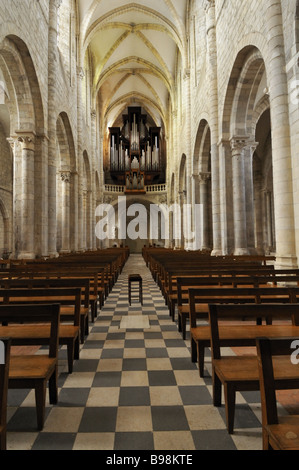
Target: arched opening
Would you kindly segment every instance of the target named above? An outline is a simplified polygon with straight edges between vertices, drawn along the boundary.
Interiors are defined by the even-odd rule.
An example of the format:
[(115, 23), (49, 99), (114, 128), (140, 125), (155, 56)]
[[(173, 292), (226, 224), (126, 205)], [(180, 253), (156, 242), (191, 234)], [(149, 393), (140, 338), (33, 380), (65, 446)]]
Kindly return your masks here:
[(201, 205), (201, 217), (197, 224), (197, 228), (193, 223), (194, 230), (195, 228), (199, 239), (199, 244), (198, 248), (204, 251), (211, 251), (213, 243), (212, 212), (211, 172), (211, 137), (210, 128), (208, 122), (204, 119), (200, 122), (197, 134), (194, 154), (193, 167), (193, 185), (192, 189), (193, 193), (193, 201), (194, 205)]
[(43, 210), (47, 202), (47, 193), (41, 191), (41, 175), (44, 164), (45, 155), (43, 146), (44, 124), (43, 105), (38, 81), (31, 55), (26, 45), (19, 37), (9, 35), (0, 43), (0, 138), (1, 142), (0, 159), (0, 196), (8, 216), (9, 224), (7, 244), (6, 248), (14, 257), (31, 258), (39, 255), (46, 250), (47, 238)]
[(258, 120), (256, 127), (256, 140), (259, 144), (253, 156), (253, 173), (255, 208), (255, 231), (256, 247), (258, 252), (268, 254), (275, 252), (276, 247), (275, 232), (274, 207), (273, 182), (272, 152), (271, 135), (270, 109), (266, 109), (262, 114)]
[[(272, 152), (270, 113), (262, 114), (269, 106), (267, 79), (265, 64), (260, 51), (255, 47), (247, 46), (237, 56), (228, 85), (224, 110), (222, 127), (223, 137), (222, 144), (225, 164), (224, 199), (227, 207), (232, 206), (232, 211), (226, 210), (224, 220), (226, 233), (228, 236), (227, 249), (229, 253), (240, 254), (251, 254), (268, 252), (274, 248), (275, 233), (273, 220), (271, 217), (272, 235), (271, 249), (265, 242), (266, 235), (261, 236), (261, 231), (259, 223), (261, 216), (259, 212), (261, 207), (257, 202), (260, 198), (258, 191), (265, 190), (259, 186), (265, 184), (265, 176), (262, 169), (265, 163), (265, 142), (267, 142), (267, 164), (270, 169)], [(269, 171), (267, 186), (272, 190), (273, 186), (272, 171)], [(271, 214), (273, 214), (273, 199), (272, 197), (271, 208)]]
[(186, 156), (187, 155), (183, 154), (181, 160), (179, 171), (179, 204), (181, 211), (180, 219), (175, 222), (180, 225), (180, 240), (176, 240), (180, 248), (185, 248), (185, 243), (187, 239), (186, 234), (187, 234), (188, 224), (187, 217), (184, 217), (184, 207), (187, 202), (187, 192), (186, 169)]
[(63, 113), (58, 117), (56, 129), (57, 161), (56, 165), (57, 171), (56, 200), (57, 228), (57, 252), (68, 252), (76, 248), (74, 245), (74, 232), (76, 224), (75, 215), (75, 167), (75, 154), (73, 137), (67, 114)]

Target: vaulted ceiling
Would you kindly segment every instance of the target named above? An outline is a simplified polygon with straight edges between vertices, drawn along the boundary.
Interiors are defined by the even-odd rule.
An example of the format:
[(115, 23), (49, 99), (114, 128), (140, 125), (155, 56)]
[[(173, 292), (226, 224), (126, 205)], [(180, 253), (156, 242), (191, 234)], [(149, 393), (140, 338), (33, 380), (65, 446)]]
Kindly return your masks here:
[(187, 61), (186, 20), (188, 0), (139, 0), (134, 3), (124, 0), (79, 0), (80, 32), (82, 59), (86, 58), (86, 53), (92, 65), (92, 85), (94, 95), (101, 104), (102, 118), (108, 126), (114, 125), (127, 106), (140, 106), (153, 118), (155, 125), (164, 127), (169, 110), (174, 106), (173, 97), (176, 70), (179, 58), (185, 68)]

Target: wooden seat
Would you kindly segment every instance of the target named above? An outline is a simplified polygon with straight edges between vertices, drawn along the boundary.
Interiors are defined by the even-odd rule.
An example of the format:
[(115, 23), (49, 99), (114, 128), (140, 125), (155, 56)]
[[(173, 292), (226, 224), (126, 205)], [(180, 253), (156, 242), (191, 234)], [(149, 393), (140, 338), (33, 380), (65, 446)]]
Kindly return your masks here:
[[(48, 352), (46, 349), (43, 354), (31, 355), (33, 354), (10, 355), (8, 389), (34, 389), (35, 393), (37, 420), (37, 426), (40, 431), (43, 428), (45, 416), (45, 403), (47, 384), (49, 385), (49, 398), (50, 404), (56, 404), (58, 397), (58, 387), (57, 383), (58, 373), (58, 352), (59, 330), (60, 304), (55, 304), (31, 305), (0, 305), (0, 321), (24, 325), (33, 324), (36, 329), (39, 329), (39, 324), (50, 323), (50, 335), (48, 339)], [(12, 345), (14, 344), (12, 338)]]
[(9, 338), (0, 338), (0, 450), (6, 450), (6, 438), (7, 416), (7, 399), (8, 387), (9, 365), (10, 361), (11, 339)]
[[(213, 390), (213, 404), (217, 407), (221, 406), (221, 389), (223, 385), (227, 427), (229, 433), (233, 434), (235, 409), (235, 395), (237, 391), (248, 391), (259, 390), (259, 378), (258, 363), (256, 354), (249, 355), (225, 356), (221, 355), (221, 349), (224, 345), (220, 339), (220, 328), (219, 321), (227, 320), (227, 326), (230, 330), (230, 339), (225, 342), (225, 346), (235, 345), (234, 338), (238, 338), (238, 347), (252, 346), (252, 340), (262, 336), (277, 337), (284, 337), (287, 332), (288, 337), (299, 338), (299, 306), (294, 304), (284, 305), (275, 304), (271, 305), (231, 305), (211, 304), (209, 308), (209, 318), (211, 334), (212, 368)], [(290, 358), (282, 357), (276, 362), (275, 379), (277, 388), (284, 388), (286, 384), (290, 388), (299, 388), (299, 368), (294, 368), (291, 363)], [(271, 312), (271, 318), (292, 318), (292, 323), (287, 330), (283, 329), (283, 325), (251, 325), (251, 335), (248, 335), (248, 325), (233, 325), (237, 314), (253, 319), (264, 317), (263, 310)]]
[(256, 339), (260, 385), (262, 414), (263, 444), (263, 450), (299, 450), (299, 415), (279, 416), (278, 414), (277, 401), (275, 393), (276, 386), (275, 381), (275, 360), (277, 356), (287, 356), (294, 369), (299, 368), (297, 363), (298, 357), (294, 357), (295, 361), (292, 362), (291, 358), (296, 348), (298, 354), (298, 345), (293, 345), (294, 338), (280, 338), (279, 339), (261, 338)]
[[(208, 308), (209, 304), (217, 303), (222, 304), (269, 304), (298, 303), (299, 287), (260, 287), (256, 288), (250, 287), (246, 288), (242, 287), (238, 288), (224, 287), (219, 287), (215, 286), (215, 288), (193, 288), (189, 289), (189, 307), (184, 307), (189, 309), (190, 319), (191, 360), (194, 362), (198, 361), (200, 376), (203, 377), (204, 373), (204, 358), (205, 348), (208, 347), (209, 335), (208, 330), (204, 331), (205, 326), (196, 324), (199, 316), (208, 319)], [(271, 315), (268, 315), (267, 323), (271, 322)], [(243, 317), (240, 312), (239, 320), (245, 317), (243, 309)], [(257, 323), (261, 320), (257, 318)]]
[[(43, 288), (19, 289), (13, 288), (0, 290), (0, 302), (7, 304), (42, 304), (57, 303), (61, 304), (60, 313), (59, 344), (67, 346), (68, 367), (69, 373), (72, 373), (74, 360), (79, 359), (80, 339), (80, 332), (82, 328), (82, 322), (80, 323), (80, 318), (82, 318), (81, 305), (81, 288), (65, 288)], [(19, 344), (35, 345), (38, 344), (48, 344), (50, 333), (50, 329), (49, 325), (40, 325), (38, 331), (30, 325), (25, 328), (23, 328), (18, 325), (10, 326), (11, 321), (7, 321), (8, 325), (0, 326), (0, 334), (5, 336), (9, 335), (13, 337), (15, 342), (19, 340)], [(62, 311), (66, 305), (67, 312)]]
[(128, 289), (129, 303), (131, 306), (132, 294), (132, 284), (133, 282), (137, 282), (139, 285), (139, 301), (141, 304), (142, 306), (143, 302), (142, 283), (142, 277), (138, 274), (132, 274), (128, 276)]

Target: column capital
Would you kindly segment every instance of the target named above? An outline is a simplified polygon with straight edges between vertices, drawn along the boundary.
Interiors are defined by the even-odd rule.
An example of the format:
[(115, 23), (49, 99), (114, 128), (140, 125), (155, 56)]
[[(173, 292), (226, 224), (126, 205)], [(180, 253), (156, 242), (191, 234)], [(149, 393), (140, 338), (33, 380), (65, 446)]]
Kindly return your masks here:
[(10, 137), (5, 140), (9, 143), (9, 144), (12, 150), (16, 149), (15, 148), (15, 146), (17, 142), (17, 138), (15, 137)]
[(78, 66), (77, 69), (77, 77), (82, 80), (84, 79), (85, 75), (85, 73), (83, 67)]
[(205, 0), (204, 7), (204, 8), (207, 14), (208, 10), (212, 7), (215, 7), (215, 0)]
[(241, 152), (244, 148), (248, 146), (249, 138), (248, 136), (235, 136), (230, 139), (230, 141), (231, 149), (233, 153), (237, 154)]
[(69, 171), (62, 171), (60, 172), (61, 180), (66, 183), (70, 183), (71, 177), (71, 172)]
[(52, 6), (56, 8), (57, 9), (59, 9), (62, 3), (62, 0), (52, 0), (51, 2)]
[(201, 183), (205, 183), (211, 179), (211, 173), (209, 172), (200, 172), (198, 176), (199, 176), (199, 180)]
[(11, 136), (13, 140), (15, 138), (17, 142), (21, 145), (22, 150), (29, 150), (34, 151), (35, 146), (36, 134), (32, 131), (16, 131), (15, 136)]

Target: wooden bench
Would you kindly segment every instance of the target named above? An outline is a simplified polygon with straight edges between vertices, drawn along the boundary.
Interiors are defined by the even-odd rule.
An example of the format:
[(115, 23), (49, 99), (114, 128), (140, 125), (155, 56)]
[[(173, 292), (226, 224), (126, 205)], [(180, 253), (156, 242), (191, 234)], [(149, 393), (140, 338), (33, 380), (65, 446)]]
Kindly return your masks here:
[[(63, 288), (67, 289), (72, 288), (81, 288), (81, 294), (80, 321), (81, 341), (82, 344), (84, 341), (84, 337), (88, 335), (89, 330), (88, 321), (88, 316), (90, 308), (93, 308), (90, 301), (90, 278), (46, 278), (39, 278), (24, 279), (26, 278), (18, 279), (7, 279), (9, 280), (0, 279), (0, 287), (3, 289), (8, 289), (12, 288), (16, 289), (20, 288), (24, 289), (43, 288)], [(61, 309), (61, 315), (65, 315), (68, 313), (73, 316), (73, 306), (63, 306)]]
[[(299, 450), (299, 415), (278, 416), (277, 400), (275, 393), (276, 387), (275, 378), (275, 362), (276, 356), (286, 355), (291, 363), (291, 357), (296, 347), (298, 352), (298, 346), (293, 345), (294, 338), (282, 338), (278, 339), (270, 338), (257, 338), (256, 342), (259, 373), (261, 398), (262, 416), (263, 450)], [(293, 367), (298, 369), (297, 358), (295, 363), (292, 363)], [(288, 389), (288, 382), (284, 386)], [(283, 388), (282, 384), (279, 388)]]
[(105, 289), (104, 280), (101, 275), (97, 270), (85, 268), (78, 270), (74, 269), (70, 272), (64, 268), (60, 269), (56, 268), (52, 269), (38, 269), (36, 265), (33, 269), (23, 269), (11, 270), (5, 278), (0, 276), (0, 280), (11, 279), (13, 280), (18, 279), (72, 279), (76, 278), (83, 279), (89, 279), (90, 283), (89, 292), (89, 300), (91, 308), (91, 321), (93, 322), (95, 317), (97, 317), (97, 303), (99, 302), (101, 307), (103, 305), (105, 296)]
[[(209, 304), (209, 321), (211, 334), (213, 396), (213, 404), (217, 407), (221, 406), (221, 390), (223, 385), (227, 428), (228, 432), (232, 435), (234, 428), (235, 404), (235, 396), (237, 391), (246, 391), (259, 390), (259, 373), (256, 353), (249, 355), (222, 355), (221, 348), (238, 345), (239, 348), (251, 346), (254, 339), (254, 344), (257, 337), (290, 337), (299, 340), (299, 305), (231, 305)], [(275, 371), (275, 380), (277, 389), (285, 388), (286, 384), (290, 388), (299, 388), (299, 368), (294, 368), (289, 358), (279, 358)], [(293, 323), (289, 325), (277, 324), (255, 325), (238, 325), (234, 324), (236, 317), (244, 315), (253, 321), (260, 317), (267, 317), (283, 319), (291, 318)], [(225, 324), (219, 323), (225, 320)]]
[[(81, 288), (74, 288), (16, 289), (0, 289), (0, 304), (8, 304), (12, 305), (25, 304), (39, 304), (60, 303), (60, 317), (59, 340), (59, 345), (66, 345), (67, 351), (68, 371), (72, 374), (74, 360), (79, 360), (79, 344), (80, 332), (82, 325), (80, 327), (81, 305)], [(7, 325), (0, 326), (0, 334), (12, 336), (22, 334), (21, 343), (25, 342), (29, 345), (44, 344), (48, 344), (50, 334), (50, 330), (49, 326), (41, 325), (38, 332), (35, 328), (20, 329), (19, 333), (16, 328), (8, 326), (11, 322)], [(63, 305), (71, 306), (71, 311), (69, 310), (63, 314)]]
[[(221, 288), (199, 288), (189, 289), (190, 321), (191, 362), (198, 362), (199, 372), (200, 376), (204, 377), (204, 367), (205, 349), (210, 346), (211, 337), (210, 336), (210, 330), (208, 324), (197, 325), (197, 322), (200, 317), (207, 320), (209, 311), (208, 305), (212, 303), (229, 304), (258, 304), (297, 303), (299, 296), (299, 288), (293, 287), (287, 287), (233, 288), (219, 287)], [(241, 319), (244, 321), (246, 317), (244, 309)], [(268, 315), (267, 323), (271, 323), (271, 319)], [(261, 319), (257, 319), (258, 324)]]
[(6, 439), (7, 417), (7, 400), (8, 388), (9, 366), (10, 361), (11, 339), (9, 338), (0, 338), (0, 359), (5, 361), (0, 361), (0, 450), (6, 450)]
[[(43, 428), (45, 416), (45, 403), (47, 383), (49, 387), (49, 398), (50, 404), (56, 404), (58, 397), (58, 387), (57, 383), (58, 373), (58, 352), (59, 330), (59, 322), (60, 308), (59, 304), (27, 305), (2, 305), (0, 307), (0, 322), (10, 322), (17, 324), (25, 329), (28, 324), (33, 324), (37, 331), (43, 323), (50, 324), (50, 334), (48, 340), (48, 351), (45, 350), (43, 354), (31, 354), (11, 355), (9, 366), (9, 370), (8, 389), (34, 389), (35, 393), (37, 420), (37, 426), (40, 431)], [(13, 338), (11, 343), (14, 344)], [(20, 345), (21, 339), (18, 343)]]
[[(281, 338), (277, 339), (271, 338), (257, 338), (256, 342), (260, 384), (262, 411), (263, 443), (263, 450), (299, 450), (299, 415), (295, 415), (279, 416), (277, 406), (275, 375), (275, 360), (277, 356), (283, 355), (288, 357), (290, 361), (296, 347), (298, 356), (298, 345), (293, 345), (293, 338)], [(291, 362), (294, 368), (298, 368), (297, 361), (299, 359), (295, 358), (295, 362)], [(285, 387), (288, 388), (287, 382)]]
[(262, 266), (252, 266), (228, 265), (227, 264), (218, 267), (212, 266), (198, 266), (192, 267), (188, 266), (186, 267), (181, 266), (173, 267), (167, 271), (164, 277), (160, 282), (160, 288), (167, 304), (171, 315), (174, 321), (174, 315), (177, 292), (177, 278), (188, 277), (200, 278), (201, 277), (216, 277), (251, 276), (272, 275), (274, 272), (274, 267)]
[[(178, 330), (182, 333), (183, 339), (186, 339), (186, 323), (189, 318), (190, 311), (189, 298), (189, 288), (220, 287), (233, 287), (238, 288), (243, 287), (253, 287), (257, 288), (264, 287), (274, 287), (280, 285), (298, 286), (299, 282), (299, 276), (295, 275), (276, 275), (264, 276), (238, 275), (237, 272), (235, 276), (221, 276), (206, 277), (202, 276), (198, 277), (177, 277), (177, 293), (172, 295), (172, 299), (175, 305), (177, 302), (178, 314)], [(202, 308), (199, 312), (199, 316), (203, 316), (203, 313), (209, 313)]]

